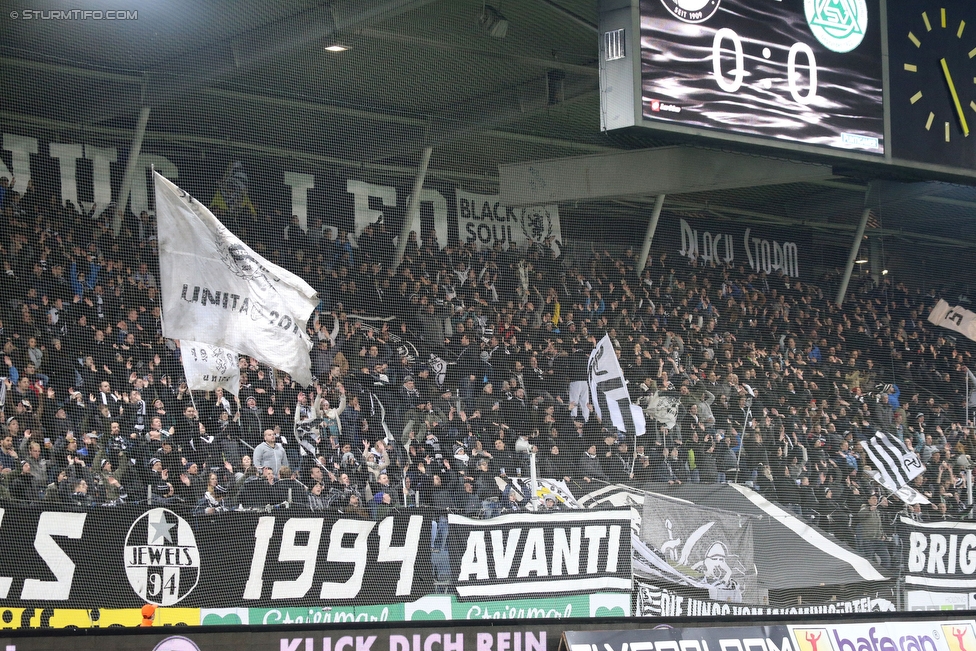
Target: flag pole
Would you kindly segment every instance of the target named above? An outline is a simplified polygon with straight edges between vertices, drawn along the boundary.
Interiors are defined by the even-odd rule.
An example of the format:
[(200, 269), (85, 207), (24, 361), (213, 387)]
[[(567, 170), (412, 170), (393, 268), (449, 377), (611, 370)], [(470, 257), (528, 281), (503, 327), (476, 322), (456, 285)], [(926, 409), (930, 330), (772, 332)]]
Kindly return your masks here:
[(967, 505), (971, 507), (973, 504), (973, 477), (972, 468), (968, 468), (965, 472), (966, 481), (967, 487)]
[(636, 469), (637, 453), (638, 439), (635, 427), (634, 439), (634, 443), (632, 457), (631, 467), (630, 471), (630, 475), (632, 475), (631, 481), (636, 481)]

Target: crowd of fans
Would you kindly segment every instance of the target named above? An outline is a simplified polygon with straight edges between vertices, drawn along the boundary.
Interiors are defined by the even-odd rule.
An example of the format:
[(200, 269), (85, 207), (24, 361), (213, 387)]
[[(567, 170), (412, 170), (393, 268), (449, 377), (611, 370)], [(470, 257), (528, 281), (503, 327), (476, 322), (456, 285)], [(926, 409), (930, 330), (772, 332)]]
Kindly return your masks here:
[[(0, 498), (83, 507), (138, 501), (195, 505), (199, 514), (280, 504), (378, 519), (397, 506), (429, 505), (479, 518), (527, 508), (528, 451), (537, 452), (538, 476), (564, 481), (578, 495), (607, 482), (653, 483), (659, 490), (681, 482), (743, 482), (888, 564), (893, 518), (901, 512), (923, 521), (968, 517), (963, 478), (976, 448), (976, 436), (965, 417), (964, 377), (972, 348), (924, 320), (939, 294), (888, 281), (855, 280), (842, 308), (833, 304), (837, 273), (815, 283), (656, 252), (639, 275), (632, 249), (616, 256), (597, 248), (568, 265), (549, 241), (524, 250), (438, 243), (433, 233), (411, 234), (402, 265), (393, 267), (393, 236), (381, 219), (356, 238), (314, 220), (307, 232), (293, 219), (246, 209), (217, 215), (260, 254), (307, 279), (323, 299), (309, 323), (314, 386), (302, 386), (254, 359), (242, 358), (240, 395), (188, 391), (182, 376), (178, 343), (162, 338), (154, 224), (147, 213), (125, 220), (117, 238), (107, 216), (42, 197), (32, 185), (22, 197), (0, 179), (0, 319), (5, 395), (0, 453)], [(681, 402), (674, 428), (649, 419), (647, 435), (635, 440), (597, 421), (586, 384), (588, 353), (609, 332), (635, 401), (671, 396)], [(913, 484), (932, 504), (909, 507), (874, 483), (859, 444), (879, 429), (904, 439), (927, 466)]]

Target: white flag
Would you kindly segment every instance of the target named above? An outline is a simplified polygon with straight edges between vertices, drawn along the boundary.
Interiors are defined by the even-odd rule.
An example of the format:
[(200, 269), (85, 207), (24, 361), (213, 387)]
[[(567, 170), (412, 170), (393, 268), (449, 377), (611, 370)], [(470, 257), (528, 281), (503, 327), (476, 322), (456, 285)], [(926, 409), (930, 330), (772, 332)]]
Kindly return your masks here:
[(308, 318), (318, 302), (316, 292), (296, 275), (265, 260), (223, 226), (207, 208), (154, 170), (160, 265), (163, 335), (169, 338), (209, 343), (254, 357), (263, 363), (290, 373), (303, 386), (312, 383), (309, 353), (312, 343), (305, 330)]
[(645, 410), (645, 413), (656, 421), (671, 429), (675, 428), (680, 406), (680, 401), (677, 397), (660, 395), (660, 392), (656, 392), (649, 397)]
[(972, 340), (976, 341), (976, 313), (959, 306), (951, 306), (941, 298), (932, 309), (927, 320), (936, 325), (950, 329), (963, 335)]
[(860, 443), (870, 459), (871, 466), (877, 470), (880, 475), (877, 481), (893, 492), (908, 484), (917, 476), (923, 473), (925, 469), (918, 457), (905, 446), (904, 442), (895, 437), (879, 431), (871, 438)]
[(609, 336), (606, 334), (589, 356), (588, 374), (593, 406), (600, 421), (604, 422), (608, 411), (613, 428), (632, 436), (641, 436), (645, 434), (646, 424), (644, 413), (638, 405), (632, 404), (624, 376)]
[(237, 397), (240, 387), (240, 372), (237, 353), (215, 345), (185, 340), (180, 340), (181, 359), (189, 389), (210, 391), (220, 387)]

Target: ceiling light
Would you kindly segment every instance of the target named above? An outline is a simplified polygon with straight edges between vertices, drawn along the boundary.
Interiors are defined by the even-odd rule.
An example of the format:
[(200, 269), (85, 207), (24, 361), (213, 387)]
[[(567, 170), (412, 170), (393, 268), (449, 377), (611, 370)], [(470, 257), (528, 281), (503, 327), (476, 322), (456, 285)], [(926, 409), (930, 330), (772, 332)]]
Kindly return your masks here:
[(882, 275), (886, 275), (890, 272), (886, 269), (882, 270)]
[(506, 37), (509, 22), (497, 9), (489, 5), (485, 5), (482, 14), (479, 19), (479, 22), (488, 35), (497, 39), (502, 39)]
[(347, 51), (350, 47), (340, 44), (336, 43), (325, 47), (324, 50), (331, 52), (335, 52), (335, 53)]
[(868, 260), (866, 259), (859, 259), (854, 261), (857, 264), (863, 264), (868, 262)]

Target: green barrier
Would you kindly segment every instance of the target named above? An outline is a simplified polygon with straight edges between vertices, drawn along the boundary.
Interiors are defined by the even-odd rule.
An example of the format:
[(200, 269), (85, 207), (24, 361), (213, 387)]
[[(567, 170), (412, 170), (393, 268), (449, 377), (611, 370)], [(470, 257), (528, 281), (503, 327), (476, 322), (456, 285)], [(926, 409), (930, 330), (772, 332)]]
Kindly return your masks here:
[(618, 593), (597, 593), (592, 595), (576, 595), (529, 599), (459, 601), (456, 597), (448, 595), (431, 595), (410, 603), (362, 606), (337, 607), (201, 609), (201, 623), (206, 626), (247, 624), (252, 625), (309, 624), (332, 623), (466, 620), (536, 619), (556, 619), (572, 617), (621, 617), (630, 615), (630, 595)]

